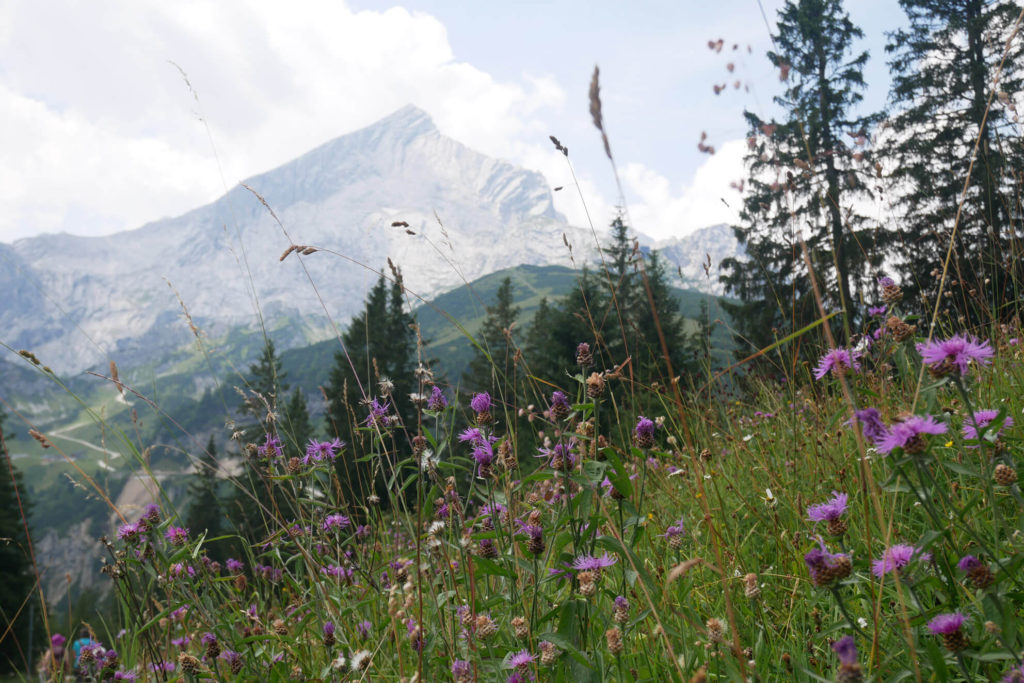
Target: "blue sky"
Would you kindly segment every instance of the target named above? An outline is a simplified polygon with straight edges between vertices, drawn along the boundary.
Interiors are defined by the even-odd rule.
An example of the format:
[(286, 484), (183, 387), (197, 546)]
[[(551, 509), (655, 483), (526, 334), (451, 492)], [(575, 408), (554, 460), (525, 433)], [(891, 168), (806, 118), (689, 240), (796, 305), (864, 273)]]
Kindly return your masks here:
[[(728, 184), (742, 176), (743, 108), (769, 115), (781, 83), (763, 55), (771, 43), (757, 0), (649, 2), (457, 2), (446, 0), (408, 0), (400, 4), (379, 0), (275, 2), (271, 0), (167, 3), (100, 0), (94, 2), (13, 0), (0, 7), (0, 144), (7, 151), (0, 159), (0, 242), (44, 232), (108, 234), (209, 202), (242, 179), (278, 165), (327, 140), (370, 123), (411, 101), (428, 111), (443, 132), (483, 152), (544, 173), (553, 185), (569, 185), (568, 171), (546, 138), (555, 133), (568, 147), (592, 215), (605, 224), (618, 201), (614, 183), (587, 111), (587, 89), (594, 64), (601, 66), (605, 118), (635, 227), (656, 237), (671, 237), (729, 218), (740, 197)], [(883, 34), (904, 21), (896, 0), (855, 0), (846, 6), (866, 34), (862, 48), (870, 50), (866, 110), (883, 106), (887, 89)], [(575, 224), (584, 221), (580, 199), (564, 192), (557, 195), (557, 207)], [(197, 104), (169, 60), (183, 67), (200, 98)], [(719, 152), (712, 158), (696, 150), (702, 131)], [(773, 28), (780, 0), (761, 0)], [(721, 54), (709, 50), (706, 42), (720, 38), (726, 42)], [(730, 86), (716, 97), (714, 84)]]

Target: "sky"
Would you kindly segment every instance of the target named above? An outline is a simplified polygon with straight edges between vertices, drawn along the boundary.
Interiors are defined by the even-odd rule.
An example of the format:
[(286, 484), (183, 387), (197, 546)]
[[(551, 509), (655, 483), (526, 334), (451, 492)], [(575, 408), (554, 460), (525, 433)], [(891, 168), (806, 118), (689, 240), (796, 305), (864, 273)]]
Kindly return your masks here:
[[(244, 0), (152, 2), (148, 0), (7, 0), (0, 9), (0, 243), (43, 233), (109, 234), (182, 213), (213, 200), (244, 179), (278, 166), (329, 140), (366, 126), (410, 102), (427, 111), (442, 132), (479, 151), (545, 174), (551, 185), (567, 188), (555, 194), (556, 207), (575, 225), (606, 225), (623, 200), (636, 229), (658, 239), (681, 236), (705, 226), (734, 220), (741, 195), (729, 185), (743, 177), (744, 108), (769, 117), (782, 85), (765, 56), (771, 37), (761, 7), (773, 30), (781, 0), (538, 1), (468, 3), (454, 0), (295, 0)], [(870, 51), (864, 110), (882, 108), (888, 92), (883, 34), (904, 22), (896, 0), (857, 0), (846, 3), (852, 18), (866, 33), (858, 48)], [(622, 194), (589, 116), (587, 94), (593, 66), (600, 65), (604, 121), (615, 158)], [(573, 171), (547, 138), (553, 134), (567, 146)], [(703, 133), (715, 155), (697, 150)], [(708, 49), (708, 40), (724, 40), (721, 52)]]

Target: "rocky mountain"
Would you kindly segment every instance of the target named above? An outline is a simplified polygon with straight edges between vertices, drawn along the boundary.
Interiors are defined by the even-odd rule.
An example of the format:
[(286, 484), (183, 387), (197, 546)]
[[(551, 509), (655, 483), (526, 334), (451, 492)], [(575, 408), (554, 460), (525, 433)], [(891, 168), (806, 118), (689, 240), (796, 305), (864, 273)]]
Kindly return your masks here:
[[(425, 112), (409, 106), (364, 129), (335, 139), (282, 166), (248, 180), (216, 201), (178, 217), (159, 220), (137, 229), (104, 237), (45, 235), (0, 245), (0, 285), (7, 298), (0, 312), (0, 339), (13, 347), (30, 349), (58, 372), (71, 373), (115, 359), (123, 369), (141, 365), (191, 342), (190, 323), (216, 339), (239, 327), (257, 328), (261, 319), (282, 349), (331, 337), (361, 306), (366, 290), (389, 259), (402, 269), (408, 288), (424, 299), (511, 265), (571, 265), (568, 241), (578, 264), (590, 260), (595, 251), (591, 232), (569, 226), (553, 207), (551, 192), (543, 176), (482, 155), (441, 134)], [(682, 285), (708, 288), (699, 265), (709, 249), (714, 260), (729, 249), (721, 225), (689, 237), (659, 245), (682, 270)], [(291, 244), (316, 246), (317, 254), (280, 256)]]
[(724, 294), (724, 289), (718, 280), (720, 273), (720, 263), (724, 258), (741, 255), (742, 251), (735, 238), (731, 227), (725, 224), (719, 224), (698, 230), (684, 237), (656, 242), (651, 247), (659, 250), (661, 254), (670, 264), (670, 270), (674, 271), (679, 285), (685, 288), (691, 288), (715, 294)]

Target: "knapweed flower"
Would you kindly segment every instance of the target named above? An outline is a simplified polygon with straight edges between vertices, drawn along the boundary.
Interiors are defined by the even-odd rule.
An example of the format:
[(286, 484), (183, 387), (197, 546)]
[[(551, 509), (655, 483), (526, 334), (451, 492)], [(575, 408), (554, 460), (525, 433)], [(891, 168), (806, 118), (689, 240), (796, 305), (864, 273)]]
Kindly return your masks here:
[(538, 525), (527, 524), (520, 521), (520, 530), (528, 536), (527, 547), (528, 551), (535, 555), (539, 555), (543, 553), (546, 547), (543, 537), (543, 529)]
[(682, 546), (682, 538), (684, 534), (684, 528), (683, 519), (681, 518), (667, 528), (665, 532), (666, 533), (659, 535), (666, 539), (670, 547), (674, 550), (679, 550)]
[(558, 443), (552, 448), (540, 448), (536, 457), (544, 457), (548, 458), (548, 466), (556, 470), (571, 469), (575, 466), (576, 460), (574, 453), (577, 443), (575, 438), (571, 438), (567, 443)]
[(427, 409), (434, 412), (440, 412), (446, 409), (448, 405), (448, 401), (443, 392), (437, 385), (432, 387), (430, 396), (427, 402)]
[(166, 539), (174, 546), (184, 546), (188, 539), (189, 530), (183, 527), (171, 526), (166, 530), (165, 535)]
[(257, 448), (257, 454), (262, 457), (267, 458), (283, 457), (283, 445), (280, 439), (270, 433), (266, 433), (264, 443)]
[[(962, 428), (962, 432), (965, 438), (969, 440), (978, 440), (978, 428), (985, 429), (999, 416), (999, 410), (981, 410), (973, 413), (973, 419), (965, 420)], [(990, 429), (986, 431), (986, 436), (993, 440), (997, 440), (1003, 430), (1013, 426), (1014, 422), (1011, 416), (1005, 416), (1001, 424), (996, 429)], [(978, 448), (975, 444), (969, 448)]]
[(369, 639), (372, 631), (372, 626), (371, 622), (365, 620), (357, 623), (356, 628), (357, 632), (361, 639), (365, 640)]
[(519, 671), (524, 674), (528, 672), (529, 665), (535, 661), (535, 656), (531, 654), (528, 650), (525, 649), (513, 654), (508, 660), (508, 667)]
[(930, 415), (912, 416), (900, 422), (895, 423), (888, 432), (876, 445), (877, 449), (880, 453), (887, 454), (899, 447), (908, 454), (916, 454), (921, 452), (927, 447), (923, 436), (928, 434), (935, 435), (947, 433), (947, 425), (938, 422)]
[(455, 660), (452, 664), (451, 669), (454, 683), (468, 683), (473, 680), (473, 670), (470, 662), (465, 660)]
[(637, 447), (643, 449), (651, 449), (655, 444), (654, 434), (656, 426), (653, 420), (646, 417), (640, 416), (637, 424), (634, 429), (634, 442)]
[(225, 650), (220, 653), (218, 658), (226, 663), (230, 671), (234, 674), (238, 674), (243, 667), (243, 661), (240, 653), (232, 650)]
[(161, 519), (159, 506), (153, 502), (145, 506), (143, 514), (140, 519), (140, 522), (144, 521), (151, 526), (159, 525)]
[(228, 571), (232, 574), (237, 574), (242, 572), (244, 568), (244, 563), (236, 559), (232, 558), (228, 558), (225, 563)]
[(860, 667), (857, 660), (858, 654), (853, 636), (847, 635), (834, 642), (831, 647), (836, 654), (840, 662), (840, 669), (837, 677), (837, 681), (857, 681), (861, 680), (861, 674)]
[(967, 574), (974, 586), (979, 589), (987, 588), (994, 581), (994, 577), (988, 566), (976, 557), (972, 555), (966, 555), (959, 560), (958, 564), (958, 568)]
[(486, 392), (481, 392), (473, 395), (470, 404), (471, 409), (479, 416), (481, 414), (489, 414), (493, 404), (491, 396)]
[(933, 634), (942, 636), (944, 646), (949, 650), (955, 652), (967, 647), (967, 640), (961, 631), (961, 627), (967, 619), (966, 615), (959, 613), (948, 613), (938, 615), (928, 622), (927, 627)]
[(809, 506), (807, 510), (808, 518), (815, 522), (828, 522), (828, 532), (835, 536), (841, 536), (847, 529), (846, 522), (841, 519), (847, 508), (848, 494), (833, 491), (833, 497), (828, 502)]
[(550, 402), (550, 409), (552, 418), (557, 420), (564, 419), (571, 413), (571, 406), (567, 398), (566, 394), (560, 391), (553, 391)]
[(972, 361), (980, 365), (989, 365), (995, 352), (987, 341), (978, 342), (975, 338), (958, 334), (944, 341), (933, 341), (917, 344), (917, 349), (932, 375), (940, 377), (951, 374), (957, 369), (962, 377), (967, 374), (969, 365)]
[(931, 555), (914, 546), (903, 544), (897, 544), (886, 549), (881, 558), (873, 561), (872, 566), (872, 572), (879, 578), (888, 573), (899, 571), (912, 561), (931, 561)]
[(861, 367), (859, 360), (860, 355), (858, 351), (842, 348), (836, 348), (825, 354), (820, 360), (814, 371), (814, 375), (815, 379), (821, 379), (830, 372), (836, 376), (840, 375), (849, 370), (859, 371)]
[(614, 600), (613, 620), (619, 624), (624, 624), (628, 621), (629, 615), (629, 601), (623, 596), (619, 595)]
[(612, 566), (617, 563), (617, 558), (610, 556), (606, 551), (602, 556), (598, 557), (586, 554), (576, 557), (572, 565), (577, 571), (590, 571), (599, 572), (603, 569)]
[(881, 316), (885, 314), (887, 310), (887, 306), (884, 305), (880, 306), (868, 307), (868, 314), (871, 316)]
[(214, 633), (206, 632), (201, 637), (200, 641), (206, 651), (206, 657), (209, 659), (215, 659), (220, 654), (221, 650), (218, 639)]
[(134, 542), (138, 540), (140, 535), (139, 523), (129, 523), (120, 526), (118, 530), (118, 538), (127, 542)]
[(587, 367), (593, 364), (593, 356), (589, 344), (585, 342), (578, 343), (576, 354), (576, 363), (583, 367)]
[(493, 443), (490, 439), (485, 439), (476, 443), (473, 448), (472, 455), (478, 467), (478, 476), (485, 478), (490, 476), (495, 458)]
[(331, 514), (325, 518), (322, 526), (323, 530), (328, 531), (334, 529), (346, 529), (350, 524), (350, 520), (347, 516), (340, 514)]
[(311, 438), (306, 448), (306, 454), (303, 462), (308, 465), (315, 462), (329, 461), (332, 462), (337, 458), (338, 452), (344, 447), (344, 443), (338, 439), (321, 442)]
[(369, 427), (381, 428), (382, 429), (389, 427), (392, 421), (392, 417), (390, 414), (391, 405), (389, 401), (385, 400), (381, 401), (374, 397), (369, 404), (369, 412), (365, 420), (365, 424)]
[(808, 569), (812, 584), (818, 587), (830, 586), (835, 582), (849, 576), (852, 570), (852, 561), (850, 556), (846, 554), (831, 554), (823, 546), (819, 548), (814, 548), (805, 555), (805, 563)]
[(880, 412), (874, 408), (866, 408), (855, 412), (855, 416), (854, 421), (862, 427), (864, 437), (870, 440), (876, 447), (881, 443), (884, 438), (888, 436), (889, 431), (882, 420)]

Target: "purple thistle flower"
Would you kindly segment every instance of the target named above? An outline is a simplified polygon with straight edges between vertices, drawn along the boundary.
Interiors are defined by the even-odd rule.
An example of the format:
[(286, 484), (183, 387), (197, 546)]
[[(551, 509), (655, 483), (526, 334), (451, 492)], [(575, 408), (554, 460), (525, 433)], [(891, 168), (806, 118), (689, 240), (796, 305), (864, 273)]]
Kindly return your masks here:
[(888, 287), (895, 286), (895, 281), (891, 277), (883, 276), (876, 279), (879, 286), (883, 288)]
[(458, 439), (461, 442), (469, 442), (473, 444), (483, 442), (485, 438), (482, 430), (476, 427), (471, 427), (466, 429), (459, 434)]
[(146, 520), (150, 525), (157, 525), (161, 522), (160, 511), (160, 507), (154, 503), (150, 503), (145, 506), (143, 514), (141, 518), (142, 520)]
[(614, 604), (616, 609), (625, 611), (629, 609), (629, 602), (625, 597), (620, 595), (614, 599)]
[(1009, 670), (1006, 675), (1002, 678), (1001, 683), (1020, 683), (1024, 682), (1024, 665), (1020, 665)]
[(164, 661), (149, 664), (149, 670), (155, 673), (168, 672), (173, 672), (176, 668), (173, 662), (164, 660)]
[(829, 585), (838, 578), (844, 578), (844, 575), (837, 574), (838, 568), (849, 559), (849, 555), (843, 554), (831, 554), (823, 545), (819, 548), (814, 548), (804, 555), (805, 562), (812, 582), (815, 586), (825, 586)]
[(596, 557), (591, 555), (585, 554), (578, 556), (573, 562), (572, 567), (578, 571), (599, 571), (607, 567), (613, 566), (617, 562), (617, 558), (611, 556), (606, 552), (600, 557)]
[(303, 460), (304, 464), (309, 464), (315, 462), (329, 461), (333, 462), (338, 457), (338, 451), (344, 447), (344, 443), (340, 440), (336, 439), (329, 441), (320, 442), (311, 438), (306, 448), (306, 454)]
[(132, 682), (137, 681), (137, 674), (133, 672), (125, 671), (116, 671), (113, 677), (113, 680), (118, 681), (128, 681)]
[(880, 316), (886, 314), (887, 306), (883, 305), (881, 306), (868, 307), (868, 314), (871, 316)]
[(832, 648), (836, 654), (841, 664), (846, 667), (852, 667), (857, 664), (857, 658), (858, 654), (853, 636), (847, 635), (832, 644)]
[(467, 681), (472, 679), (472, 667), (470, 662), (465, 660), (455, 660), (452, 664), (451, 669), (454, 681)]
[(184, 649), (192, 640), (186, 635), (178, 638), (172, 638), (171, 642), (172, 646)]
[(967, 374), (969, 363), (972, 361), (980, 365), (989, 365), (994, 354), (993, 350), (987, 341), (978, 342), (974, 337), (958, 335), (943, 341), (933, 341), (917, 344), (917, 349), (925, 363), (937, 374), (941, 375), (950, 374), (954, 368), (958, 369), (961, 376)]
[[(981, 410), (973, 413), (973, 420), (965, 420), (962, 428), (962, 432), (965, 438), (969, 440), (978, 440), (978, 428), (986, 429), (999, 415), (999, 410)], [(993, 438), (997, 440), (1003, 430), (1013, 426), (1014, 422), (1011, 416), (1005, 416), (1001, 425), (993, 433), (990, 429), (986, 434), (994, 434)], [(969, 446), (972, 448), (977, 448), (977, 446)]]
[(241, 654), (232, 650), (224, 650), (219, 654), (218, 658), (226, 662), (229, 668), (233, 671), (241, 668)]
[(638, 448), (647, 449), (653, 447), (655, 440), (654, 434), (655, 434), (656, 425), (653, 420), (643, 416), (639, 416), (637, 424), (634, 429), (634, 440)]
[(676, 537), (684, 535), (685, 532), (683, 519), (681, 518), (673, 524), (667, 527), (665, 533), (659, 536), (671, 540)]
[(843, 348), (836, 348), (825, 354), (820, 360), (814, 371), (814, 375), (815, 379), (821, 379), (830, 372), (837, 375), (848, 369), (859, 371), (861, 367), (859, 361), (860, 353)]
[(120, 526), (118, 530), (118, 539), (129, 542), (133, 542), (138, 540), (140, 533), (139, 523), (129, 523)]
[(528, 650), (525, 649), (513, 654), (509, 659), (508, 664), (509, 668), (516, 669), (526, 669), (529, 665), (535, 661), (535, 656), (531, 654)]
[(385, 399), (382, 401), (374, 397), (369, 405), (369, 412), (365, 420), (365, 424), (369, 427), (386, 428), (390, 426), (392, 417), (389, 414), (391, 406), (389, 401)]
[(960, 559), (957, 566), (962, 571), (966, 573), (976, 569), (982, 566), (981, 561), (976, 557), (972, 555), (966, 555)]
[(845, 512), (847, 507), (848, 495), (844, 493), (833, 491), (833, 498), (825, 503), (809, 506), (807, 510), (808, 517), (811, 521), (818, 522), (829, 522), (840, 518)]
[(882, 421), (880, 413), (876, 408), (866, 408), (855, 412), (855, 422), (861, 424), (864, 437), (873, 442), (877, 447), (882, 440), (888, 436), (889, 431)]
[(346, 529), (350, 524), (350, 520), (348, 517), (341, 514), (333, 514), (326, 517), (323, 523), (323, 528), (326, 532), (332, 529)]
[(470, 405), (473, 411), (477, 413), (477, 414), (490, 412), (492, 405), (492, 399), (488, 392), (481, 392), (474, 395), (471, 400)]
[(897, 544), (886, 549), (881, 558), (873, 561), (872, 570), (876, 577), (880, 578), (886, 574), (900, 570), (913, 560), (928, 562), (931, 558), (931, 554), (922, 552), (920, 548), (904, 544)]
[(205, 647), (218, 643), (216, 635), (209, 632), (205, 632), (201, 637), (200, 642)]
[(166, 539), (174, 546), (182, 546), (187, 543), (188, 539), (189, 530), (182, 527), (171, 526), (166, 530), (165, 535)]
[(257, 454), (262, 457), (268, 458), (283, 457), (283, 445), (280, 439), (267, 432), (264, 443), (257, 448)]
[(900, 422), (895, 423), (889, 430), (885, 437), (875, 444), (880, 453), (887, 454), (898, 448), (902, 448), (906, 452), (912, 454), (924, 451), (925, 443), (921, 435), (930, 434), (935, 435), (947, 433), (947, 425), (938, 422), (930, 415), (923, 416), (912, 416)]
[(552, 393), (550, 403), (551, 413), (555, 416), (566, 417), (571, 411), (571, 406), (565, 393), (557, 390)]
[(485, 440), (476, 444), (473, 449), (472, 455), (478, 466), (478, 475), (483, 476), (480, 472), (490, 467), (494, 460), (495, 456), (491, 440)]
[(558, 443), (552, 448), (538, 448), (538, 454), (533, 457), (544, 458), (548, 458), (548, 466), (555, 469), (573, 468), (576, 462), (574, 451), (577, 445), (576, 438), (570, 438), (567, 443)]
[(358, 633), (361, 639), (365, 640), (370, 638), (371, 633), (372, 629), (372, 625), (370, 621), (364, 621), (358, 622), (356, 626), (357, 633)]
[(231, 574), (238, 574), (242, 572), (244, 568), (244, 563), (240, 561), (233, 558), (228, 558), (226, 561), (226, 567)]
[(966, 615), (959, 613), (948, 613), (938, 615), (928, 622), (927, 627), (934, 635), (942, 635), (956, 633), (967, 619)]
[(432, 387), (431, 394), (427, 402), (427, 409), (434, 412), (440, 412), (447, 408), (448, 404), (448, 401), (443, 392), (437, 385)]

